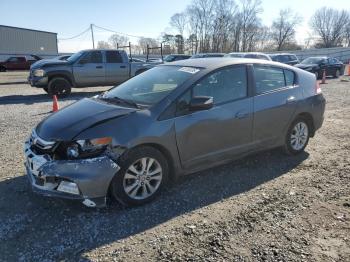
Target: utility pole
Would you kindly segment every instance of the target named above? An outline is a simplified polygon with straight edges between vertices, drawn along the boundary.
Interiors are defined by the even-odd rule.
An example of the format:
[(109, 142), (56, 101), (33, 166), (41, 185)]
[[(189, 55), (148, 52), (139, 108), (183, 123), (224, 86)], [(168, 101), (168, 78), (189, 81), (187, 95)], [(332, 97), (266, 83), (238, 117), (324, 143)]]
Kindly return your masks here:
[(90, 26), (92, 38), (93, 49), (95, 49), (94, 37), (93, 28), (93, 24), (90, 24)]

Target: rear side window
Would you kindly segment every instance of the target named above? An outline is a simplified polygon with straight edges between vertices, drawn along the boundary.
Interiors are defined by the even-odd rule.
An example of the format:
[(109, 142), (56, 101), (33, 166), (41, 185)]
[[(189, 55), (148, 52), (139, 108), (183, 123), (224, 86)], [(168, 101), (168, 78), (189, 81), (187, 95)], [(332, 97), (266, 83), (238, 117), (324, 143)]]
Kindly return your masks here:
[(119, 52), (115, 51), (106, 51), (106, 62), (109, 63), (123, 63), (123, 61), (122, 57)]
[(278, 68), (274, 67), (262, 66), (254, 66), (255, 77), (256, 85), (256, 90), (257, 94), (261, 94), (267, 92), (272, 91), (279, 88), (285, 87), (285, 81), (283, 69)]
[(286, 85), (287, 86), (293, 86), (295, 83), (295, 76), (294, 72), (293, 72), (289, 70), (284, 70)]

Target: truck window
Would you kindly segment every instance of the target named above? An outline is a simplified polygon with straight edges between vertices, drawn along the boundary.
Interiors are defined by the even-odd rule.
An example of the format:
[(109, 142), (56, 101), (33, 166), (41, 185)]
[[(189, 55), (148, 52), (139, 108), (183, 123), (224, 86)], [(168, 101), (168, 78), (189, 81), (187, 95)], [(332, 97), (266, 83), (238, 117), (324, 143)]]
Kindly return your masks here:
[(19, 59), (16, 57), (10, 57), (8, 60), (8, 62), (15, 62), (13, 63), (19, 62)]
[(81, 64), (94, 63), (102, 63), (102, 53), (99, 51), (92, 51), (90, 52), (89, 52), (81, 59), (79, 63)]
[(106, 51), (106, 59), (107, 63), (123, 63), (123, 61), (122, 57), (118, 51)]

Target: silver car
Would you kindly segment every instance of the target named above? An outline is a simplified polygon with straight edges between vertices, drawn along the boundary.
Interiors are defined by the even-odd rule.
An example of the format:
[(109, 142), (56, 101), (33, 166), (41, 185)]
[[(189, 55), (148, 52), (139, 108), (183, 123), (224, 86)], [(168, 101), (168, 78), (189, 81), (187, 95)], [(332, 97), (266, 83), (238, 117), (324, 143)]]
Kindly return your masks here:
[(49, 116), (36, 126), (25, 145), (26, 166), (28, 177), (34, 191), (50, 196), (76, 199), (91, 207), (105, 205), (108, 194), (125, 205), (138, 205), (146, 203), (156, 197), (169, 179), (219, 165), (257, 151), (280, 147), (289, 154), (293, 155), (301, 153), (307, 145), (309, 140), (322, 125), (325, 106), (325, 100), (313, 74), (281, 63), (251, 59), (231, 59), (212, 58), (208, 59), (189, 59), (157, 66), (96, 97), (83, 99)]

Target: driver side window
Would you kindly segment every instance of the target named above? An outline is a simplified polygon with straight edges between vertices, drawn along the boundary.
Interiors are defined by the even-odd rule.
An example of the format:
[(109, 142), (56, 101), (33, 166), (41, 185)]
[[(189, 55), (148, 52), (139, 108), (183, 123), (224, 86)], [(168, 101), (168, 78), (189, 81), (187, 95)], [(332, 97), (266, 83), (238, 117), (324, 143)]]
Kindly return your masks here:
[(198, 96), (206, 96), (213, 97), (214, 104), (219, 104), (243, 98), (247, 96), (247, 83), (246, 66), (235, 66), (237, 67), (225, 68), (213, 73), (198, 82), (193, 88), (193, 97)]
[(210, 74), (201, 79), (200, 81), (178, 98), (176, 105), (176, 116), (186, 115), (190, 112), (189, 108), (191, 101), (192, 97), (204, 96), (213, 97), (214, 104), (219, 104), (247, 97), (247, 75), (245, 66), (234, 66), (236, 67), (225, 68)]
[(102, 63), (102, 53), (99, 51), (92, 51), (90, 52), (89, 52), (82, 57), (79, 63), (81, 64), (98, 63)]

